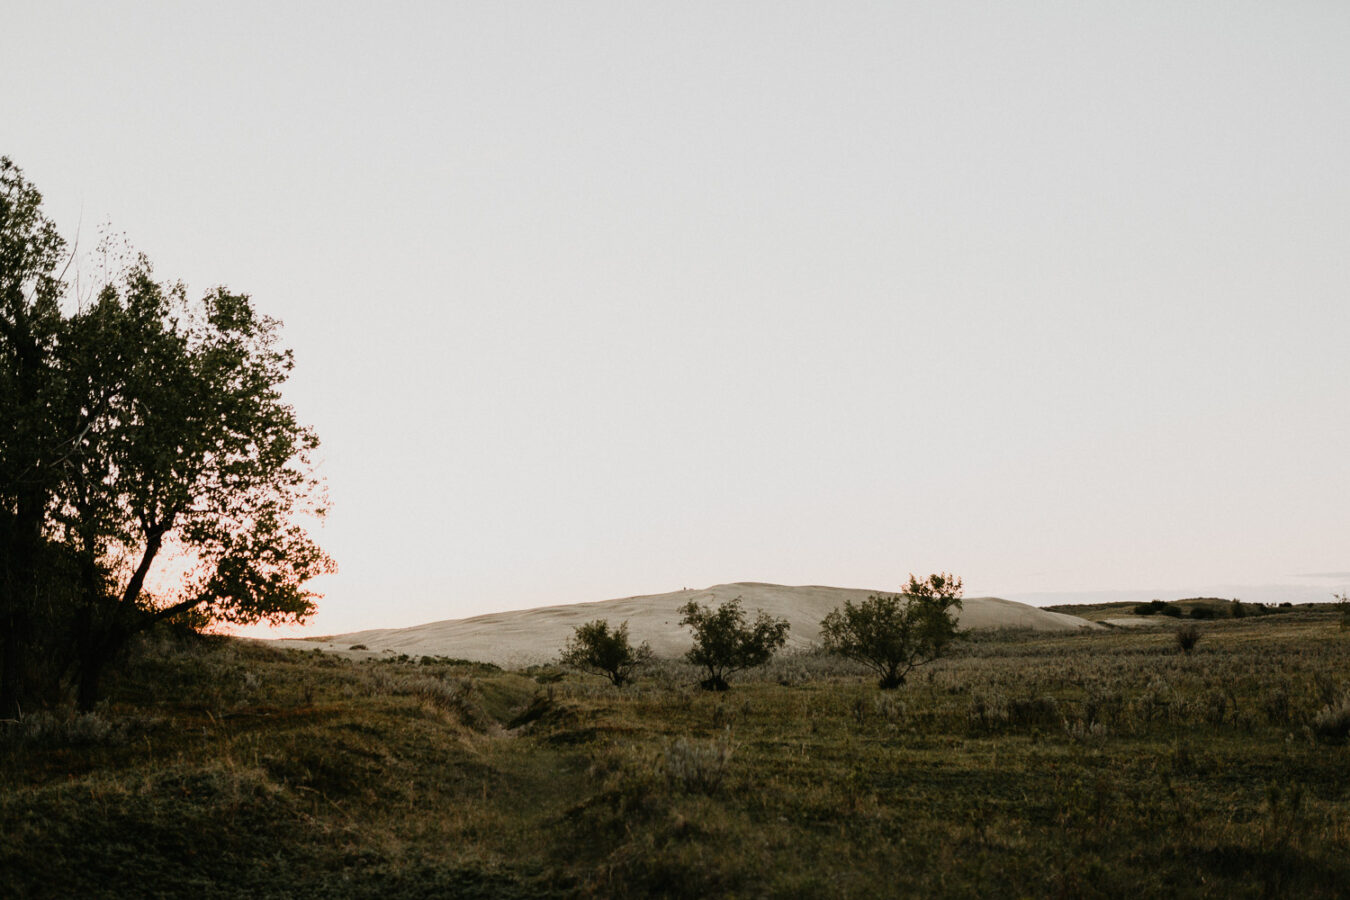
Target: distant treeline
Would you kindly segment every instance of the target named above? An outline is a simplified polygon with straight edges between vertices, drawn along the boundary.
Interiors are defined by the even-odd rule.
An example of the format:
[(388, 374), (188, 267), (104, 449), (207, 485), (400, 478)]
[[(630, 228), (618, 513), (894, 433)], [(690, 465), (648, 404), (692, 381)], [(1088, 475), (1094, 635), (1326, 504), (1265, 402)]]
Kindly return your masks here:
[(1275, 612), (1281, 608), (1291, 608), (1293, 603), (1287, 602), (1281, 603), (1278, 607), (1257, 603), (1244, 603), (1238, 599), (1224, 600), (1220, 598), (1200, 598), (1184, 598), (1171, 604), (1158, 599), (1136, 605), (1133, 609), (1134, 615), (1145, 616), (1160, 615), (1175, 618), (1188, 617), (1194, 619), (1241, 618), (1251, 615), (1265, 615)]

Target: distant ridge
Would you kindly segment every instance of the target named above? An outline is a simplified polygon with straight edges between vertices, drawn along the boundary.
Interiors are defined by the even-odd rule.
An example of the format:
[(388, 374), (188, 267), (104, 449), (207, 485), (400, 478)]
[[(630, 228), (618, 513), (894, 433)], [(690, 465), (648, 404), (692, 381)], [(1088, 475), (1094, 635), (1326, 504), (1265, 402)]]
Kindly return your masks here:
[[(820, 620), (847, 600), (860, 601), (879, 591), (811, 585), (787, 586), (755, 582), (738, 582), (705, 588), (489, 614), (396, 629), (377, 629), (332, 636), (319, 640), (287, 639), (284, 646), (319, 649), (358, 656), (398, 654), (444, 656), (481, 661), (511, 667), (554, 661), (574, 627), (600, 617), (617, 625), (626, 619), (633, 643), (649, 642), (657, 656), (678, 656), (692, 645), (687, 629), (681, 627), (679, 608), (690, 601), (714, 605), (739, 597), (751, 616), (757, 608), (788, 619), (791, 627), (787, 647), (803, 648), (819, 640)], [(1101, 627), (1084, 619), (994, 597), (965, 598), (959, 626), (972, 629), (1023, 628), (1044, 631), (1068, 631)]]

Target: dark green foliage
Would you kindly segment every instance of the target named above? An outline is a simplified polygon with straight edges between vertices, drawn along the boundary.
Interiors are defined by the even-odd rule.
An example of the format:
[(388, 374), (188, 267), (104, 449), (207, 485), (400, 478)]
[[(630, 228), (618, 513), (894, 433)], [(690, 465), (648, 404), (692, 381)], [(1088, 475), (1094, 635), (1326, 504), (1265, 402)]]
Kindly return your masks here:
[(1133, 613), (1140, 616), (1148, 616), (1158, 614), (1175, 618), (1183, 616), (1183, 610), (1177, 606), (1155, 599), (1147, 603), (1134, 606)]
[[(40, 196), (7, 159), (0, 162), (0, 419), (0, 604), (3, 634), (0, 712), (16, 714), (25, 698), (41, 697), (67, 672), (75, 677), (81, 707), (94, 704), (102, 674), (132, 636), (159, 621), (256, 623), (303, 620), (315, 607), (305, 582), (333, 566), (300, 525), (301, 517), (322, 516), (321, 489), (308, 464), (318, 438), (299, 421), (279, 393), (292, 368), (291, 353), (278, 345), (278, 322), (257, 313), (248, 297), (217, 288), (191, 303), (182, 284), (158, 282), (142, 256), (73, 311), (62, 312), (61, 241), (40, 211)], [(156, 563), (171, 553), (192, 561), (191, 574), (175, 585), (150, 592)]]
[(63, 387), (54, 375), (51, 364), (62, 323), (59, 301), (63, 292), (61, 266), (66, 257), (65, 244), (41, 210), (42, 196), (7, 157), (0, 157), (0, 718), (17, 716), (24, 700), (50, 686), (51, 654), (60, 642), (51, 639), (50, 623), (53, 609), (66, 606), (73, 589), (70, 555), (49, 548), (43, 523), (50, 508), (67, 434), (51, 414)]
[(903, 595), (873, 595), (856, 605), (849, 601), (829, 614), (821, 623), (822, 644), (829, 651), (862, 663), (880, 675), (879, 685), (883, 690), (899, 687), (912, 669), (941, 657), (958, 637), (957, 618), (961, 609), (962, 579), (940, 572), (920, 581), (911, 574)]
[(685, 656), (688, 661), (704, 670), (706, 677), (700, 684), (706, 690), (724, 691), (730, 688), (726, 678), (735, 672), (765, 664), (785, 643), (789, 626), (786, 619), (774, 617), (760, 609), (753, 624), (747, 622), (741, 599), (737, 597), (714, 610), (692, 601), (681, 607), (682, 618), (679, 624), (692, 628), (695, 643)]
[(1187, 654), (1191, 653), (1201, 638), (1201, 632), (1198, 627), (1191, 625), (1185, 625), (1178, 629), (1175, 635), (1175, 640), (1178, 648)]
[(621, 687), (631, 681), (637, 669), (650, 662), (653, 653), (646, 642), (634, 648), (629, 641), (627, 621), (611, 631), (607, 620), (595, 620), (575, 628), (560, 658), (562, 664), (608, 678), (616, 687)]
[(1218, 617), (1218, 613), (1213, 607), (1205, 605), (1198, 605), (1191, 608), (1189, 614), (1192, 619), (1205, 620), (1212, 620)]

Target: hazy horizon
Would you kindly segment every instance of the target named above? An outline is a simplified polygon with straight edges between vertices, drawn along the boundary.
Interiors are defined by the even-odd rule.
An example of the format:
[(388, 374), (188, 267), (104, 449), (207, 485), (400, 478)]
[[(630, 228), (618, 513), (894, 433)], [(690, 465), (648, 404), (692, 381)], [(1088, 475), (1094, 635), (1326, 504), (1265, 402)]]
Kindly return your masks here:
[[(1337, 596), (1346, 592), (1344, 585), (1350, 583), (1350, 574), (1330, 573), (1322, 576), (1306, 576), (1303, 583), (1252, 585), (1193, 585), (1181, 587), (1077, 590), (1030, 592), (1003, 592), (984, 590), (965, 590), (964, 597), (994, 597), (1039, 607), (1127, 602), (1139, 603), (1159, 599), (1169, 602), (1203, 597), (1275, 605), (1286, 603), (1301, 604), (1334, 602)], [(412, 628), (437, 622), (508, 612), (609, 601), (713, 588), (733, 584), (779, 585), (753, 579), (736, 579), (708, 584), (690, 585), (583, 599), (549, 600), (541, 593), (537, 602), (476, 611), (472, 613), (406, 621), (386, 620), (341, 632), (325, 632), (332, 635), (373, 630)], [(230, 631), (258, 637), (305, 637), (322, 633), (313, 627), (272, 629), (261, 627)], [(810, 583), (783, 587), (821, 587), (899, 592), (902, 584), (886, 586), (851, 584), (829, 585)]]
[(697, 3), (666, 10), (617, 3), (197, 5), (14, 3), (0, 41), (0, 147), (45, 194), (47, 214), (87, 252), (105, 221), (195, 294), (223, 282), (281, 321), (298, 363), (286, 397), (319, 433), (333, 511), (317, 538), (340, 564), (306, 633), (337, 633), (744, 580), (897, 589), (909, 572), (955, 571), (971, 593), (1016, 598), (1056, 594), (1214, 592), (1265, 602), (1262, 592), (1350, 591), (1350, 252), (1350, 6), (1314, 2), (1076, 5)]

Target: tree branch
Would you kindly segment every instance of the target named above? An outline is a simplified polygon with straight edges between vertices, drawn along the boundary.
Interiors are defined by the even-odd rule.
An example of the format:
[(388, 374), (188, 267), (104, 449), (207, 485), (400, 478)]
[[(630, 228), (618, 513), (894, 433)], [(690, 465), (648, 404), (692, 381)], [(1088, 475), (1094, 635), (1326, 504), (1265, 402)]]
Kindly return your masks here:
[(148, 529), (146, 546), (139, 563), (123, 594), (120, 604), (122, 608), (132, 606), (138, 599), (151, 566), (162, 545), (163, 537), (172, 522), (171, 516), (158, 525)]
[(209, 596), (205, 592), (193, 597), (154, 612), (149, 617), (149, 622), (157, 622), (177, 615), (205, 602)]

